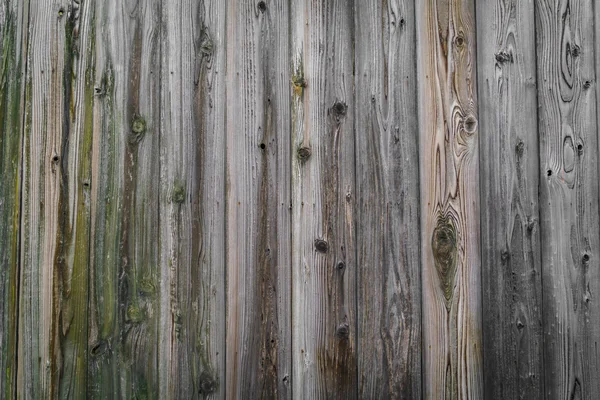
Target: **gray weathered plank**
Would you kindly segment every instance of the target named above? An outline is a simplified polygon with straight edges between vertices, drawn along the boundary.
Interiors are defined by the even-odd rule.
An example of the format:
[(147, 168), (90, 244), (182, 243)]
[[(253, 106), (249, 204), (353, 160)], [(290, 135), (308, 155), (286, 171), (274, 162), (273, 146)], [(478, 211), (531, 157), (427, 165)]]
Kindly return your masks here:
[(600, 254), (598, 203), (598, 139), (596, 113), (596, 94), (590, 83), (595, 80), (594, 49), (594, 0), (536, 0), (536, 17), (540, 166), (540, 212), (544, 306), (543, 313), (544, 327), (545, 399), (598, 399), (600, 394), (598, 342), (600, 338), (600, 307), (594, 298), (600, 291), (600, 273), (598, 269)]
[(225, 394), (225, 233), (225, 154), (225, 57), (226, 53), (225, 2), (207, 1), (185, 1), (181, 2), (161, 2), (161, 69), (160, 182), (160, 290), (159, 375), (158, 398), (224, 398)]
[(350, 0), (322, 1), (304, 1), (293, 2), (291, 13), (293, 17), (292, 42), (292, 132), (293, 166), (292, 170), (293, 246), (292, 314), (293, 334), (293, 378), (294, 398), (357, 398), (356, 325), (356, 300), (355, 219), (354, 214), (355, 192), (353, 41), (354, 2)]
[(290, 272), (291, 265), (290, 226), (290, 169), (289, 100), (288, 49), (289, 21), (288, 2), (280, 0), (262, 1), (230, 0), (227, 9), (227, 191), (227, 385), (227, 398), (291, 398), (290, 378), (291, 373)]
[(91, 82), (94, 65), (90, 62), (94, 47), (93, 4), (72, 3), (68, 7), (56, 0), (48, 4), (31, 0), (29, 20), (30, 41), (28, 46), (23, 167), (23, 211), (22, 220), (19, 325), (20, 340), (18, 346), (18, 392), (22, 398), (83, 397), (86, 393), (88, 272), (90, 216), (89, 185), (91, 175), (92, 111), (93, 91)]
[(532, 0), (486, 0), (477, 3), (478, 67), (480, 145), (481, 157), (480, 170), (482, 214), (481, 219), (483, 326), (485, 397), (492, 399), (543, 398), (543, 356), (541, 266), (538, 197), (538, 155), (536, 68), (534, 16), (534, 4)]
[(356, 228), (358, 283), (358, 332), (357, 337), (359, 398), (421, 398), (421, 321), (419, 205), (418, 137), (416, 90), (416, 58), (414, 0), (396, 0), (390, 1), (368, 0), (356, 7), (356, 175)]
[(18, 298), (19, 238), (20, 232), (20, 207), (22, 138), (25, 62), (25, 54), (27, 41), (28, 13), (27, 4), (12, 0), (0, 2), (0, 185), (0, 375), (0, 398), (14, 398), (16, 394)]
[(418, 49), (420, 156), (422, 285), (424, 399), (455, 398), (483, 399), (482, 345), (481, 338), (481, 276), (479, 230), (479, 168), (477, 110), (474, 2), (470, 0), (427, 0), (416, 3)]
[(95, 52), (90, 56), (95, 65), (95, 73), (89, 89), (94, 91), (94, 104), (91, 193), (92, 225), (90, 273), (88, 395), (92, 398), (123, 398), (156, 397), (157, 387), (156, 349), (157, 345), (157, 274), (158, 250), (155, 243), (158, 236), (158, 88), (158, 2), (106, 1), (95, 3)]

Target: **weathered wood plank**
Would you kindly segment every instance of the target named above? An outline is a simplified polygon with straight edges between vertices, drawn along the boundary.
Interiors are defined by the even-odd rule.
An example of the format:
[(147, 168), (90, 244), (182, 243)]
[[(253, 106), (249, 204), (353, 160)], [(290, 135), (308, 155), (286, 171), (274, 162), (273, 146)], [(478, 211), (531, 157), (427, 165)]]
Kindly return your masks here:
[(540, 165), (540, 212), (544, 306), (543, 313), (544, 327), (545, 399), (595, 399), (600, 397), (598, 342), (600, 338), (600, 307), (595, 301), (595, 295), (600, 292), (600, 252), (598, 202), (598, 139), (596, 113), (596, 94), (590, 85), (595, 78), (594, 53), (594, 2), (590, 0), (564, 0), (558, 1), (536, 0), (536, 15)]
[(480, 113), (481, 185), (481, 227), (483, 303), (483, 326), (485, 398), (502, 399), (543, 398), (543, 350), (542, 317), (541, 265), (538, 199), (538, 168), (539, 162), (537, 124), (536, 57), (535, 51), (534, 5), (532, 0), (485, 0), (477, 3), (478, 80)]
[(27, 46), (28, 12), (27, 4), (13, 0), (0, 2), (0, 175), (0, 341), (0, 398), (14, 398), (16, 394), (18, 303), (19, 243), (20, 229), (22, 134), (24, 98), (25, 54)]
[(291, 398), (290, 377), (291, 373), (290, 270), (291, 266), (290, 221), (290, 139), (289, 130), (290, 110), (289, 105), (290, 91), (288, 54), (289, 26), (288, 2), (279, 0), (261, 1), (232, 0), (228, 2), (227, 89), (227, 300), (227, 398)]
[(292, 171), (293, 225), (293, 283), (293, 378), (294, 398), (357, 398), (356, 323), (356, 278), (354, 205), (355, 201), (354, 106), (353, 42), (354, 2), (349, 0), (331, 1), (297, 1), (292, 4), (293, 25), (292, 36), (292, 105), (293, 167)]
[(414, 0), (395, 0), (387, 2), (368, 0), (356, 7), (356, 158), (357, 190), (356, 229), (358, 280), (358, 380), (360, 398), (388, 398), (421, 399), (421, 320), (419, 206), (418, 137), (416, 90), (416, 57)]
[(421, 223), (423, 325), (423, 341), (424, 399), (454, 398), (475, 399), (483, 398), (481, 324), (481, 276), (479, 230), (479, 175), (477, 110), (474, 2), (469, 0), (427, 0), (417, 3), (419, 94)]
[(157, 395), (157, 279), (158, 250), (156, 243), (158, 236), (158, 110), (159, 44), (158, 40), (159, 16), (158, 2), (108, 1), (95, 3), (96, 50), (92, 56), (96, 72), (91, 83), (94, 91), (94, 131), (91, 189), (93, 223), (92, 227), (89, 336), (88, 395), (93, 398), (151, 398)]
[(93, 8), (91, 3), (65, 5), (60, 2), (43, 3), (33, 0), (30, 4), (30, 41), (28, 46), (23, 173), (23, 219), (21, 239), (21, 261), (18, 358), (18, 391), (23, 398), (58, 397), (83, 397), (86, 393), (88, 273), (90, 214), (89, 192), (92, 133), (93, 65), (89, 62), (94, 48)]
[(160, 310), (159, 369), (159, 398), (224, 398), (225, 392), (225, 213), (225, 136), (225, 58), (226, 54), (225, 27), (225, 3), (214, 1), (186, 1), (182, 2), (161, 2), (161, 47), (160, 206)]

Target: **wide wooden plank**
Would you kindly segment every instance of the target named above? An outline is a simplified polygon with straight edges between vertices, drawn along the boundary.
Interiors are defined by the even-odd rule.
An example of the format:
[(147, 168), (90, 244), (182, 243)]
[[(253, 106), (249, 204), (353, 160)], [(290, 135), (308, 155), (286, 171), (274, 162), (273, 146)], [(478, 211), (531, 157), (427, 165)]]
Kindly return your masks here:
[(538, 194), (538, 154), (534, 4), (529, 0), (486, 0), (477, 2), (478, 79), (480, 114), (479, 120), (481, 157), (480, 172), (482, 213), (481, 220), (483, 323), (485, 398), (502, 399), (543, 398), (543, 358), (541, 266)]
[(92, 224), (90, 276), (88, 389), (86, 394), (91, 398), (123, 398), (156, 397), (157, 388), (157, 278), (158, 250), (156, 243), (158, 236), (158, 83), (159, 71), (156, 65), (159, 59), (158, 16), (157, 2), (106, 1), (94, 3), (95, 50), (89, 57), (95, 72), (89, 85), (94, 94), (91, 194)]
[(456, 398), (473, 399), (483, 398), (481, 319), (481, 274), (479, 228), (479, 169), (475, 37), (474, 2), (470, 0), (424, 0), (417, 3), (416, 11), (418, 45), (420, 154), (421, 224), (422, 284), (424, 399)]
[(91, 155), (93, 104), (93, 66), (89, 61), (94, 48), (93, 4), (87, 2), (83, 4), (73, 3), (68, 7), (58, 1), (46, 2), (32, 0), (29, 5), (30, 37), (27, 60), (25, 123), (23, 167), (23, 212), (22, 216), (18, 364), (18, 393), (21, 398), (83, 397), (86, 391), (87, 347), (88, 260), (89, 256)]
[(359, 398), (386, 398), (421, 399), (421, 321), (419, 205), (418, 138), (416, 91), (416, 58), (414, 0), (395, 0), (387, 2), (369, 0), (356, 7), (356, 40), (355, 44), (356, 64), (356, 231), (358, 278), (357, 334)]
[(293, 1), (292, 58), (291, 83), (292, 87), (292, 104), (293, 167), (292, 171), (293, 245), (293, 304), (292, 308), (293, 330), (293, 385), (295, 398), (357, 398), (356, 307), (355, 215), (354, 93), (354, 36), (353, 27), (355, 3), (351, 0), (317, 1)]
[(25, 53), (27, 45), (28, 9), (21, 1), (10, 1), (0, 2), (0, 175), (0, 349), (0, 398), (14, 398), (16, 394), (18, 298), (19, 243), (20, 230), (22, 134), (25, 66)]
[(290, 280), (291, 269), (290, 196), (290, 145), (289, 125), (290, 117), (289, 96), (290, 88), (288, 60), (289, 11), (287, 1), (279, 0), (264, 1), (230, 0), (227, 4), (227, 253), (227, 398), (291, 398), (290, 377), (291, 373)]
[(225, 3), (215, 1), (184, 1), (180, 2), (161, 2), (161, 57), (160, 70), (161, 94), (160, 157), (160, 305), (156, 311), (160, 314), (158, 399), (224, 398), (225, 392), (225, 233), (224, 129), (225, 125), (225, 59), (226, 51), (225, 28)]
[(540, 212), (544, 306), (543, 313), (544, 329), (545, 399), (600, 399), (598, 342), (600, 338), (600, 305), (596, 304), (595, 297), (600, 291), (600, 253), (598, 199), (598, 140), (596, 112), (596, 91), (591, 88), (595, 79), (594, 32), (594, 0), (536, 0), (536, 15), (540, 166)]

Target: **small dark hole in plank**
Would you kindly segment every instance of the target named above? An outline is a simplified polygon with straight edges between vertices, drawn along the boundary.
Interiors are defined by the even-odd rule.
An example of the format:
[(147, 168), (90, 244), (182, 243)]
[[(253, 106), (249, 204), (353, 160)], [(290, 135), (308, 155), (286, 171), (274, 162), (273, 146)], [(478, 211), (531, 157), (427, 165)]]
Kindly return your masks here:
[(267, 146), (263, 143), (262, 142), (259, 146), (263, 151), (266, 147)]
[(547, 176), (552, 176), (552, 170), (548, 170), (547, 172)]

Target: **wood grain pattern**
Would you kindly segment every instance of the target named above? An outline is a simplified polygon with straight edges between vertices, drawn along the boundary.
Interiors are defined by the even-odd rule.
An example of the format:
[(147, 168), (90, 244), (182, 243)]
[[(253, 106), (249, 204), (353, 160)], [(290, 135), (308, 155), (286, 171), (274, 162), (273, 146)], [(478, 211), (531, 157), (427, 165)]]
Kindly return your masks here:
[(292, 284), (293, 298), (292, 312), (293, 326), (293, 376), (294, 398), (357, 398), (356, 315), (355, 205), (354, 133), (353, 20), (354, 1), (346, 0), (294, 2), (291, 13), (295, 16), (292, 32), (292, 147), (294, 151), (292, 174), (293, 244)]
[(161, 57), (160, 194), (160, 308), (156, 311), (160, 314), (158, 398), (225, 398), (225, 253), (225, 199), (224, 154), (225, 138), (223, 132), (225, 128), (225, 3), (211, 1), (186, 1), (182, 2), (162, 2)]
[(600, 293), (600, 275), (598, 270), (600, 250), (598, 214), (598, 141), (596, 111), (596, 92), (590, 88), (595, 75), (594, 56), (594, 2), (587, 0), (569, 0), (555, 1), (537, 0), (536, 5), (540, 167), (540, 212), (544, 306), (543, 311), (544, 329), (545, 399), (594, 399), (600, 397), (598, 342), (600, 338), (600, 309), (594, 300), (596, 293)]
[(483, 398), (481, 323), (481, 277), (479, 227), (479, 175), (476, 74), (474, 2), (467, 0), (428, 0), (417, 3), (418, 40), (421, 218), (421, 238), (423, 301), (423, 341), (424, 399), (456, 398), (461, 399)]
[(489, 0), (477, 2), (478, 44), (478, 77), (480, 116), (479, 120), (481, 157), (480, 172), (482, 209), (494, 212), (481, 212), (481, 230), (483, 293), (483, 324), (485, 398), (519, 399), (543, 397), (543, 355), (541, 266), (538, 193), (538, 167), (539, 163), (537, 125), (535, 36), (533, 0)]
[(18, 297), (19, 249), (21, 195), (21, 169), (24, 95), (25, 55), (27, 40), (28, 7), (20, 7), (20, 1), (5, 1), (0, 4), (0, 174), (0, 267), (0, 398), (12, 398), (16, 396)]
[(73, 3), (67, 8), (58, 2), (43, 5), (31, 0), (29, 21), (30, 41), (28, 46), (23, 169), (23, 214), (20, 283), (19, 331), (22, 338), (18, 346), (18, 393), (24, 398), (84, 396), (86, 392), (88, 272), (90, 218), (89, 190), (92, 134), (92, 88), (89, 83), (93, 74), (92, 56), (94, 46), (93, 5)]
[(355, 44), (356, 74), (356, 228), (358, 283), (358, 328), (357, 341), (359, 398), (421, 398), (421, 316), (420, 267), (418, 141), (416, 76), (415, 18), (413, 1), (383, 1), (369, 0), (356, 7), (356, 40)]
[(263, 1), (230, 0), (227, 4), (228, 25), (227, 38), (227, 211), (227, 364), (226, 393), (228, 398), (291, 398), (291, 368), (290, 277), (291, 273), (290, 218), (290, 147), (289, 122), (290, 118), (289, 95), (290, 87), (288, 61), (289, 10), (288, 2), (279, 0)]
[(158, 236), (158, 200), (157, 191), (158, 169), (158, 81), (154, 78), (159, 72), (155, 65), (158, 61), (158, 15), (157, 2), (139, 3), (135, 1), (116, 2), (108, 1), (95, 4), (95, 17), (96, 47), (91, 59), (95, 61), (95, 73), (90, 84), (94, 105), (91, 190), (92, 228), (90, 275), (90, 297), (88, 387), (87, 395), (94, 398), (114, 398), (150, 397), (157, 392), (157, 363), (156, 358), (157, 336), (157, 274), (158, 252), (155, 241)]

